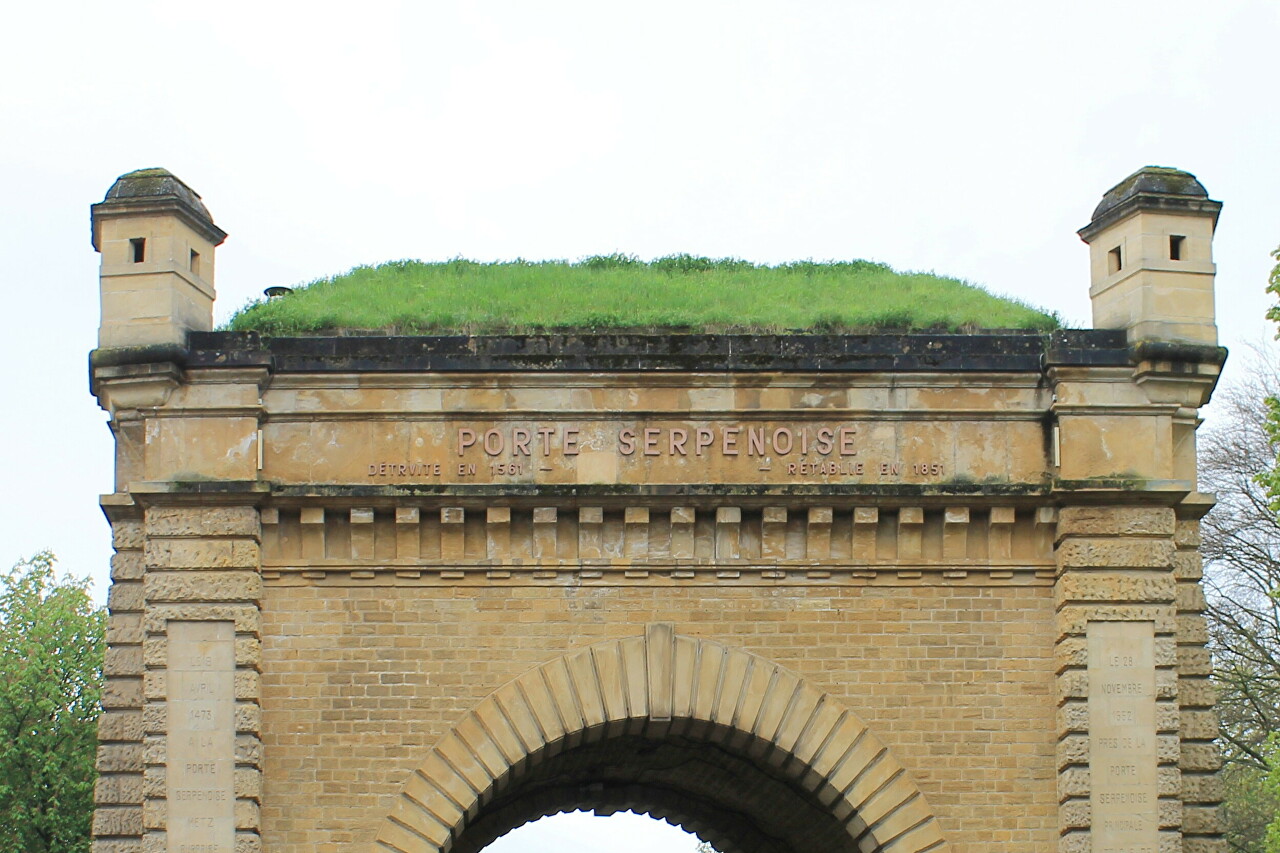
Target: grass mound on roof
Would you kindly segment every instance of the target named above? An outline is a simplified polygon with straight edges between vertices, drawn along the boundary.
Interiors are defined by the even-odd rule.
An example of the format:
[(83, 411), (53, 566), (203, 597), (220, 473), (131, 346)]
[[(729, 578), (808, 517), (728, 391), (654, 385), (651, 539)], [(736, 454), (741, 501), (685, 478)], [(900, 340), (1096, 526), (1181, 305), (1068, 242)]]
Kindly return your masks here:
[(229, 320), (228, 329), (278, 335), (330, 334), (355, 331), (406, 334), (658, 329), (702, 332), (859, 331), (901, 329), (1012, 329), (1045, 330), (1059, 327), (1058, 318), (1016, 301), (998, 297), (964, 281), (925, 273), (900, 273), (883, 264), (868, 261), (828, 262), (801, 261), (766, 267), (741, 260), (675, 255), (644, 262), (630, 255), (589, 256), (579, 262), (518, 260), (484, 263), (461, 259), (442, 262), (407, 260), (357, 267), (344, 274), (311, 282), (285, 297), (250, 303)]

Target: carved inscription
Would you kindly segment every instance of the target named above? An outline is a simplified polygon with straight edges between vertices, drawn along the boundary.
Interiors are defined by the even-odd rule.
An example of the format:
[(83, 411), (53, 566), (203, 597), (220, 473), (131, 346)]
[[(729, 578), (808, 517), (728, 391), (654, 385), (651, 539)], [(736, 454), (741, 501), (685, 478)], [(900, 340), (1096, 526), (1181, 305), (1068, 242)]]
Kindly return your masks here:
[(1092, 849), (1097, 853), (1156, 853), (1158, 844), (1156, 718), (1154, 651), (1154, 625), (1150, 622), (1090, 622), (1088, 626), (1088, 659), (1090, 723), (1090, 765), (1092, 784)]
[(912, 437), (910, 453), (903, 455), (894, 430), (843, 422), (595, 422), (413, 426), (408, 454), (366, 458), (363, 477), (376, 481), (491, 482), (510, 481), (538, 483), (684, 482), (691, 476), (710, 481), (757, 481), (928, 482), (954, 477), (954, 447), (928, 447)]
[(232, 622), (172, 621), (168, 623), (168, 757), (167, 776), (168, 822), (168, 853), (235, 853), (234, 791), (234, 626)]

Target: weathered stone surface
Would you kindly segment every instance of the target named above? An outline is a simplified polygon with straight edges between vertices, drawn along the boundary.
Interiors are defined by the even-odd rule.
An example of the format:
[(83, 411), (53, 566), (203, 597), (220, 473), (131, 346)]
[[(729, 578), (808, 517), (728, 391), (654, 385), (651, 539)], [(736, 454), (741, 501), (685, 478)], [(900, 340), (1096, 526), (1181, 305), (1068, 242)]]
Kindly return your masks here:
[[(191, 845), (248, 853), (283, 853), (376, 846), (419, 852), (483, 849), (481, 833), (567, 806), (645, 809), (694, 829), (726, 832), (721, 849), (749, 849), (726, 827), (697, 825), (702, 812), (744, 815), (781, 850), (1022, 851), (1189, 853), (1214, 837), (1214, 727), (1195, 521), (1208, 500), (1193, 494), (1195, 408), (1209, 393), (1223, 356), (1210, 342), (1211, 216), (1179, 195), (1177, 220), (1147, 206), (1090, 227), (1095, 305), (1105, 329), (1037, 334), (715, 335), (650, 332), (284, 338), (200, 331), (214, 288), (185, 263), (200, 253), (211, 272), (213, 226), (163, 213), (100, 211), (107, 337), (143, 332), (127, 304), (160, 311), (165, 350), (131, 345), (94, 355), (94, 388), (117, 422), (120, 492), (105, 500), (117, 543), (100, 762), (115, 766), (98, 783), (104, 806), (150, 801), (120, 822), (152, 853)], [(125, 254), (145, 233), (148, 249), (178, 270), (138, 270)], [(1189, 252), (1176, 270), (1166, 261), (1179, 228)], [(566, 803), (525, 796), (551, 779)], [(1104, 266), (1115, 247), (1131, 259), (1123, 275)], [(192, 304), (162, 303), (187, 287), (200, 293)], [(1159, 814), (1125, 812), (1134, 793)], [(1187, 326), (1192, 343), (1157, 338)]]
[(254, 506), (240, 507), (152, 507), (146, 511), (146, 531), (150, 537), (184, 537), (233, 536), (256, 537), (260, 530), (258, 511)]
[(142, 800), (143, 787), (141, 775), (132, 773), (124, 774), (104, 774), (99, 775), (95, 783), (94, 792), (95, 803), (99, 805), (139, 805)]
[(255, 572), (238, 572), (234, 571), (208, 572), (154, 573), (148, 575), (145, 583), (147, 600), (158, 602), (220, 602), (253, 601), (260, 599), (262, 592), (262, 577)]
[(139, 835), (143, 830), (142, 809), (138, 807), (100, 807), (95, 810), (93, 822), (93, 831), (96, 836), (116, 836)]
[(1175, 551), (1172, 541), (1167, 539), (1131, 539), (1077, 538), (1073, 537), (1060, 542), (1057, 552), (1059, 566), (1070, 568), (1167, 568), (1172, 565)]
[(143, 731), (143, 714), (134, 710), (125, 711), (107, 710), (98, 719), (98, 736), (100, 741), (135, 741), (140, 739)]
[(1118, 602), (1123, 603), (1162, 602), (1173, 601), (1176, 583), (1168, 574), (1145, 573), (1141, 575), (1118, 575), (1089, 572), (1072, 572), (1061, 576), (1054, 590), (1058, 601), (1064, 603), (1089, 602)]
[(1173, 535), (1175, 531), (1174, 510), (1166, 508), (1111, 507), (1063, 507), (1060, 512), (1058, 526), (1058, 536), (1142, 536), (1165, 537)]
[(100, 773), (141, 772), (143, 768), (143, 750), (140, 744), (132, 743), (101, 743), (98, 748), (95, 766)]

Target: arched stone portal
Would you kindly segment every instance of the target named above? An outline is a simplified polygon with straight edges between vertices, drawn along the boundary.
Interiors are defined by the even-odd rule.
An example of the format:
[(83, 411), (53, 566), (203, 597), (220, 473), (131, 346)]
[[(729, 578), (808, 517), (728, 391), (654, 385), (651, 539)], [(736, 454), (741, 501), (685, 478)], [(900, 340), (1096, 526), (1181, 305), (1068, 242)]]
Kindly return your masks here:
[(94, 829), (97, 853), (364, 853), (471, 853), (521, 821), (570, 807), (636, 808), (671, 817), (735, 853), (953, 850), (957, 853), (1219, 853), (1219, 760), (1200, 578), (1198, 519), (1213, 503), (1196, 488), (1195, 431), (1224, 359), (1214, 328), (1212, 238), (1219, 206), (1188, 173), (1149, 167), (1110, 190), (1081, 235), (1090, 246), (1094, 330), (706, 332), (672, 330), (301, 336), (212, 330), (215, 248), (225, 238), (196, 193), (164, 169), (126, 174), (93, 211), (94, 246), (101, 251), (102, 324), (90, 380), (117, 442), (114, 491), (102, 497), (114, 543)]
[(598, 643), (546, 663), (497, 689), (435, 746), (408, 781), (378, 835), (378, 849), (412, 853), (474, 853), (508, 830), (541, 816), (577, 808), (632, 809), (667, 818), (709, 838), (727, 853), (799, 853), (806, 850), (917, 853), (948, 850), (931, 810), (904, 768), (850, 708), (775, 663), (717, 642), (675, 634), (669, 624), (655, 624), (642, 636)]

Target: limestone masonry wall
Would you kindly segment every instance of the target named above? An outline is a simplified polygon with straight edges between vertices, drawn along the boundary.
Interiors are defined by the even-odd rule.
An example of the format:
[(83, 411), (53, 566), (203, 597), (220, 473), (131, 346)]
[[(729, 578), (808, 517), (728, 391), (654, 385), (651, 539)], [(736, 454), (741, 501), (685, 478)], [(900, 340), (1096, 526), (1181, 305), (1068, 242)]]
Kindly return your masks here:
[[(213, 250), (223, 239), (197, 195), (162, 169), (128, 174), (94, 210), (96, 244), (104, 251), (102, 347), (92, 354), (92, 384), (116, 438), (116, 488), (101, 500), (114, 540), (94, 853), (474, 853), (515, 826), (564, 809), (643, 810), (695, 830), (725, 853), (1222, 853), (1217, 752), (1197, 521), (1213, 503), (1196, 489), (1195, 430), (1224, 358), (1213, 324), (1211, 238), (1218, 207), (1187, 173), (1148, 167), (1111, 190), (1082, 235), (1092, 248), (1097, 329), (1050, 333), (782, 335), (575, 334), (277, 339), (211, 331)], [(149, 261), (131, 253), (144, 243), (164, 250)]]

